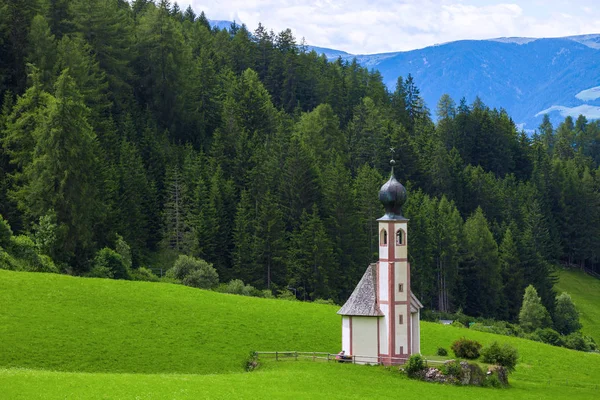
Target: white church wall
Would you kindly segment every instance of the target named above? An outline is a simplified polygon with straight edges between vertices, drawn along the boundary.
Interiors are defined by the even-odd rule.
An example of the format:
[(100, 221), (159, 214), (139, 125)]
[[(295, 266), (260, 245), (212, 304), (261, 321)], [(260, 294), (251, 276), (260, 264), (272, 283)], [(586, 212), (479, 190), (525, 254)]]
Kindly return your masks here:
[[(407, 259), (407, 237), (408, 239), (407, 230), (407, 222), (402, 222), (400, 223), (395, 223), (394, 226), (395, 231), (393, 236), (394, 240), (393, 242), (395, 246), (395, 257), (398, 259)], [(403, 244), (399, 246), (396, 242), (396, 233), (399, 229), (403, 231)]]
[(350, 339), (351, 335), (350, 330), (350, 318), (352, 317), (344, 316), (342, 318), (342, 350), (343, 350), (348, 354), (352, 353), (351, 352), (350, 345)]
[(411, 314), (412, 341), (412, 354), (420, 354), (420, 323), (419, 312)]
[(369, 363), (374, 364), (378, 362), (377, 358), (378, 354), (377, 341), (377, 318), (369, 317), (359, 317), (355, 316), (352, 320), (352, 333), (353, 355), (355, 355), (355, 362), (360, 363)]
[[(395, 278), (394, 289), (396, 292), (395, 301), (407, 301), (408, 288), (407, 275), (407, 262), (395, 262)], [(402, 285), (402, 288), (399, 286)], [(402, 291), (399, 290), (402, 289)]]
[(386, 262), (381, 262), (381, 260), (378, 264), (378, 283), (379, 281), (378, 289), (378, 293), (379, 299), (384, 301), (388, 301), (388, 265), (390, 265)]
[(388, 248), (389, 247), (380, 245), (379, 251), (380, 259), (388, 259)]
[[(400, 305), (396, 307), (396, 315), (397, 313), (395, 324), (396, 322), (395, 337), (395, 353), (399, 354), (403, 353), (404, 354), (408, 353), (408, 322), (407, 310), (406, 306)], [(402, 324), (400, 324), (400, 318), (402, 318)]]
[(381, 304), (380, 309), (385, 316), (385, 317), (379, 319), (379, 332), (380, 352), (383, 354), (387, 354), (388, 344), (388, 315), (389, 315), (388, 311), (389, 307), (385, 304)]

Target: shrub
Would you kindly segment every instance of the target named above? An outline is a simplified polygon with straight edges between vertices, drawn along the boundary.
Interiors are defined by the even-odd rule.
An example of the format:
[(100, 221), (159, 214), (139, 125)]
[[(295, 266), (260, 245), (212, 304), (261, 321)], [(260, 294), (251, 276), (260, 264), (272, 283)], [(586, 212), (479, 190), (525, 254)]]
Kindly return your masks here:
[(493, 342), (490, 346), (485, 348), (481, 351), (483, 362), (491, 364), (496, 364), (504, 367), (510, 372), (514, 371), (518, 358), (518, 353), (516, 349), (508, 344), (503, 344), (501, 347), (497, 342)]
[(132, 280), (139, 281), (159, 282), (159, 277), (155, 275), (152, 271), (147, 268), (143, 267), (140, 267), (140, 268), (132, 270), (130, 273)]
[(229, 282), (223, 289), (224, 293), (234, 294), (248, 296), (254, 296), (258, 297), (259, 292), (251, 285), (245, 285), (243, 281), (239, 279), (234, 279)]
[(479, 357), (479, 351), (482, 347), (480, 343), (463, 337), (453, 343), (451, 347), (456, 357), (464, 358), (469, 359), (475, 359)]
[(130, 279), (130, 274), (121, 256), (115, 251), (106, 247), (97, 252), (96, 256), (93, 261), (93, 266), (89, 276), (100, 277), (111, 277), (115, 279)]
[(183, 278), (182, 283), (187, 286), (203, 289), (211, 289), (218, 285), (218, 275), (215, 269), (210, 265), (208, 264), (198, 269), (193, 271), (188, 274)]
[(464, 328), (467, 326), (465, 325), (459, 321), (458, 320), (454, 320), (451, 324), (451, 326), (459, 328)]
[(447, 356), (448, 352), (445, 348), (441, 347), (437, 349), (437, 355), (440, 356)]
[(112, 279), (114, 278), (114, 275), (111, 269), (107, 267), (102, 265), (94, 265), (87, 275), (89, 277), (99, 278)]
[(10, 238), (11, 243), (10, 247), (13, 255), (20, 266), (18, 269), (30, 272), (42, 272), (59, 273), (58, 269), (50, 257), (38, 254), (35, 244), (28, 236), (21, 235)]
[(586, 341), (585, 337), (579, 332), (575, 332), (566, 336), (565, 339), (564, 347), (571, 349), (582, 351), (590, 351), (591, 349), (589, 345), (589, 341)]
[(172, 268), (167, 271), (166, 277), (180, 281), (185, 285), (205, 289), (211, 289), (218, 286), (219, 280), (218, 274), (211, 264), (208, 263), (204, 260), (184, 255), (180, 255), (175, 262)]
[(414, 378), (417, 374), (425, 369), (425, 362), (422, 356), (418, 354), (411, 355), (406, 364), (405, 369), (407, 375)]
[(0, 248), (2, 248), (7, 249), (10, 245), (10, 240), (13, 234), (13, 233), (10, 226), (6, 220), (4, 219), (2, 215), (0, 215)]
[(277, 298), (290, 301), (297, 301), (297, 298), (295, 294), (289, 290), (285, 289), (281, 290), (279, 290), (278, 293)]
[(519, 314), (519, 320), (520, 324), (525, 331), (530, 332), (539, 328), (543, 328), (551, 325), (549, 313), (543, 305), (539, 296), (535, 288), (531, 284), (526, 288), (523, 300), (522, 307)]
[(564, 292), (556, 297), (556, 306), (554, 316), (554, 324), (557, 330), (560, 334), (565, 335), (578, 331), (582, 326), (579, 320), (579, 313), (574, 304), (569, 294)]
[(564, 343), (563, 339), (559, 333), (554, 330), (550, 328), (546, 328), (542, 329), (537, 329), (535, 332), (542, 342), (548, 344), (555, 346), (562, 346)]
[(260, 297), (267, 298), (276, 298), (273, 295), (272, 291), (268, 289), (263, 289), (261, 292)]
[(313, 302), (313, 303), (318, 304), (335, 305), (337, 304), (331, 299), (315, 299)]
[(11, 270), (18, 270), (19, 268), (18, 262), (14, 259), (14, 257), (9, 254), (1, 249), (0, 250), (0, 269)]
[(462, 369), (459, 362), (455, 361), (451, 361), (444, 364), (443, 368), (442, 366), (442, 371), (445, 375), (452, 376), (456, 378), (460, 378), (461, 377)]

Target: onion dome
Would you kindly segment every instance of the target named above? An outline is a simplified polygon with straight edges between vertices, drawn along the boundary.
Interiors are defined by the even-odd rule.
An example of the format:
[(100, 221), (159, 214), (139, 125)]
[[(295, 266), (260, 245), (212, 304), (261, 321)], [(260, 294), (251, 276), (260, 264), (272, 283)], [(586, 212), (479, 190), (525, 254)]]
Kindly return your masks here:
[(389, 220), (402, 220), (406, 219), (402, 215), (402, 207), (406, 201), (407, 197), (407, 192), (405, 187), (395, 178), (394, 171), (394, 166), (395, 162), (393, 159), (390, 163), (392, 166), (391, 174), (389, 179), (381, 188), (379, 194), (379, 199), (385, 208), (386, 214), (382, 219)]

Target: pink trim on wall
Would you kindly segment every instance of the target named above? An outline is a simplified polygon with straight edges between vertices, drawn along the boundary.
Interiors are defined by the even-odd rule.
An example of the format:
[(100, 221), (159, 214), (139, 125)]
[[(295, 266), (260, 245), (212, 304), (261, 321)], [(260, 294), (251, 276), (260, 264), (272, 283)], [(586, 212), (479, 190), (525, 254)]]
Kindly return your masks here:
[(377, 318), (377, 352), (378, 356), (381, 356), (380, 347), (380, 322), (381, 318)]
[(396, 259), (381, 259), (378, 261), (387, 262), (406, 262), (409, 260), (406, 258), (398, 258)]
[(408, 337), (407, 344), (408, 348), (407, 351), (407, 355), (411, 356), (412, 352), (412, 320), (411, 316), (412, 316), (410, 308), (411, 291), (410, 286), (410, 263), (407, 263), (407, 279), (408, 289), (407, 296), (408, 294), (407, 312), (407, 316), (408, 322), (407, 326), (408, 332), (407, 339)]
[[(396, 314), (395, 305), (395, 273), (394, 262), (389, 262), (388, 267), (388, 290), (389, 312), (389, 327), (388, 346), (389, 348), (388, 353), (392, 358), (396, 350), (395, 349)], [(395, 261), (395, 246), (390, 246), (388, 255), (389, 259)], [(390, 222), (388, 225), (388, 231), (394, 232), (394, 223)]]

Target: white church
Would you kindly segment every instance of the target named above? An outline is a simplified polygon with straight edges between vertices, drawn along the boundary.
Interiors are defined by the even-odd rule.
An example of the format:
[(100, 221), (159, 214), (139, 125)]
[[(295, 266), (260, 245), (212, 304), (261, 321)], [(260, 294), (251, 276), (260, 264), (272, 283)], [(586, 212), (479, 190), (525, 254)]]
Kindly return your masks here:
[(411, 291), (410, 282), (410, 267), (407, 250), (408, 219), (402, 216), (401, 206), (405, 203), (407, 196), (405, 187), (395, 179), (393, 163), (390, 179), (380, 188), (379, 199), (385, 207), (386, 214), (379, 220), (379, 261), (369, 266), (350, 297), (338, 312), (342, 317), (342, 349), (346, 355), (353, 355), (355, 363), (392, 365), (403, 364), (412, 354), (420, 353), (420, 309), (424, 307)]

